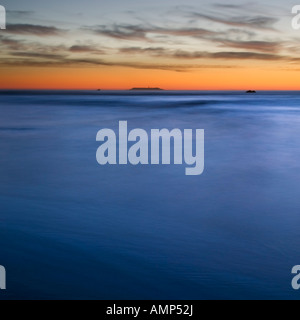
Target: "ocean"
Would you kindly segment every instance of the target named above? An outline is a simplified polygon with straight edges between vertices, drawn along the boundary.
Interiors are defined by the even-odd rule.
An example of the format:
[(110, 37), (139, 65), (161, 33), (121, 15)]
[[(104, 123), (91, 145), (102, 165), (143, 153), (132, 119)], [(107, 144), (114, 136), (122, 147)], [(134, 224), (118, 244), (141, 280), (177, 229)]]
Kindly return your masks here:
[[(259, 92), (255, 94), (240, 92), (184, 91), (144, 92), (113, 91), (0, 91), (0, 264), (7, 269), (7, 290), (0, 290), (0, 299), (257, 299), (300, 299), (300, 293), (292, 288), (292, 267), (300, 264), (299, 248), (300, 204), (299, 192), (300, 172), (300, 92)], [(205, 170), (201, 176), (188, 176), (184, 175), (185, 165), (114, 165), (100, 166), (95, 159), (98, 143), (95, 136), (100, 129), (109, 128), (118, 131), (119, 121), (127, 121), (129, 129), (205, 129)]]

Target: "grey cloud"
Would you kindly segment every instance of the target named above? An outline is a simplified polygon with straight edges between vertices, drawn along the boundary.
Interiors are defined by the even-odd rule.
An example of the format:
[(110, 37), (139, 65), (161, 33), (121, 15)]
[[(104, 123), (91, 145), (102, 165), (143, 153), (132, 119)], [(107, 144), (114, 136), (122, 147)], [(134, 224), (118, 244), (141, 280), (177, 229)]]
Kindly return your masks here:
[(218, 3), (214, 3), (213, 6), (218, 8), (233, 9), (244, 9), (245, 7), (246, 6), (241, 4), (241, 5), (226, 4)]
[(234, 17), (224, 18), (207, 15), (200, 13), (191, 13), (191, 15), (195, 18), (200, 18), (208, 20), (214, 22), (227, 25), (230, 26), (239, 27), (246, 28), (244, 27), (262, 30), (273, 30), (274, 32), (274, 24), (279, 21), (278, 20), (277, 18), (265, 16), (254, 16)]
[(117, 39), (128, 40), (138, 40), (149, 41), (148, 34), (159, 34), (163, 35), (184, 36), (196, 37), (197, 38), (208, 36), (217, 35), (214, 31), (207, 30), (202, 28), (183, 28), (179, 29), (169, 28), (164, 28), (153, 26), (149, 27), (145, 27), (137, 25), (119, 25), (115, 24), (111, 26), (86, 27), (83, 29), (91, 31), (96, 34), (113, 38)]
[(6, 48), (6, 49), (13, 50), (23, 50), (25, 47), (23, 43), (21, 41), (13, 39), (6, 37), (1, 37), (0, 35), (0, 44)]
[(212, 53), (206, 52), (192, 52), (182, 51), (178, 51), (173, 54), (173, 56), (177, 58), (190, 59), (196, 59), (205, 58), (212, 59), (235, 60), (281, 60), (284, 58), (281, 56), (272, 54), (268, 54), (252, 52), (216, 52)]
[(65, 58), (67, 56), (60, 54), (49, 54), (45, 53), (27, 52), (13, 52), (12, 51), (11, 56), (26, 57), (42, 59), (49, 59), (60, 60)]
[(115, 24), (109, 27), (104, 25), (102, 25), (94, 27), (86, 27), (83, 29), (91, 31), (96, 34), (99, 35), (105, 36), (117, 39), (128, 40), (147, 40), (146, 35), (147, 29), (144, 28), (140, 26), (128, 25), (119, 25)]
[(276, 60), (281, 60), (285, 58), (283, 57), (278, 55), (250, 52), (218, 52), (216, 53), (212, 53), (208, 55), (210, 58), (223, 59), (228, 59), (233, 60), (231, 59), (238, 60), (271, 60), (275, 61)]
[(7, 15), (12, 17), (21, 18), (30, 16), (34, 14), (34, 11), (30, 11), (22, 10), (24, 11), (18, 10), (7, 10)]
[(69, 48), (69, 50), (70, 52), (75, 53), (91, 53), (104, 54), (105, 52), (104, 50), (100, 50), (94, 47), (95, 46), (83, 45), (74, 45)]
[(281, 47), (281, 43), (277, 42), (261, 41), (244, 41), (224, 40), (219, 40), (222, 46), (243, 49), (248, 49), (253, 51), (268, 52), (274, 52), (272, 53), (278, 52)]
[(57, 67), (78, 66), (76, 67), (85, 66), (89, 66), (94, 67), (98, 66), (109, 67), (124, 67), (138, 69), (143, 69), (147, 70), (151, 69), (156, 70), (161, 70), (179, 72), (185, 72), (194, 69), (219, 68), (233, 68), (233, 66), (212, 65), (202, 64), (179, 64), (171, 63), (167, 64), (163, 63), (138, 63), (124, 61), (114, 62), (104, 60), (100, 59), (72, 59), (68, 58), (58, 55), (49, 55), (47, 58), (47, 55), (30, 53), (25, 54), (21, 53), (19, 54), (14, 54), (14, 56), (20, 56), (20, 59), (12, 58), (5, 58), (0, 60), (0, 65), (9, 66), (15, 66), (22, 67), (26, 66), (39, 67)]
[(150, 47), (146, 48), (134, 47), (126, 47), (128, 48), (123, 48), (119, 49), (120, 54), (121, 53), (128, 54), (148, 54), (157, 56), (161, 56), (166, 55), (166, 51), (164, 48), (160, 47)]
[(150, 30), (149, 32), (169, 35), (180, 36), (187, 36), (199, 38), (201, 37), (208, 36), (216, 35), (218, 33), (204, 29), (198, 28), (175, 29), (168, 29), (162, 28), (158, 28), (156, 29)]
[(280, 60), (284, 58), (279, 55), (266, 53), (252, 52), (226, 52), (228, 51), (220, 52), (206, 52), (200, 51), (168, 50), (160, 47), (156, 48), (151, 48), (129, 47), (127, 48), (121, 48), (120, 52), (124, 54), (138, 54), (142, 55), (146, 54), (158, 57), (172, 58), (181, 59), (214, 59), (237, 60)]
[[(266, 53), (273, 53), (278, 52), (281, 48), (282, 44), (277, 41), (260, 41), (252, 40), (256, 34), (248, 30), (235, 28), (232, 28), (226, 31), (218, 32), (200, 28), (185, 28), (181, 29), (165, 28), (154, 26), (150, 27), (146, 27), (131, 25), (118, 25), (116, 24), (112, 26), (100, 26), (87, 28), (91, 31), (97, 34), (117, 39), (128, 40), (137, 40), (150, 43), (155, 41), (148, 36), (152, 34), (167, 35), (178, 37), (188, 37), (205, 40), (213, 43), (219, 46), (255, 51)], [(267, 25), (262, 22), (255, 24), (253, 19), (253, 22), (245, 21), (243, 22), (244, 25), (248, 25), (252, 23), (256, 25), (257, 29), (260, 26)], [(149, 53), (159, 54), (161, 50), (155, 50), (148, 48)], [(236, 23), (228, 22), (232, 26), (241, 27), (242, 23)], [(133, 50), (134, 53), (137, 53), (137, 50)], [(142, 50), (146, 53), (145, 49)]]
[(8, 24), (7, 26), (6, 33), (12, 34), (23, 35), (47, 36), (57, 36), (62, 34), (66, 31), (55, 27), (51, 26), (33, 25), (29, 24)]

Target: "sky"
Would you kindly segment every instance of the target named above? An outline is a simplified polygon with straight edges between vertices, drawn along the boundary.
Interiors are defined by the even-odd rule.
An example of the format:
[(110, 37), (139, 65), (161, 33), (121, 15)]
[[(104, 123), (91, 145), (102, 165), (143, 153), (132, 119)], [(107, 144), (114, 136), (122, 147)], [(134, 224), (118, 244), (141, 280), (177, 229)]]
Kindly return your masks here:
[(6, 30), (0, 30), (0, 89), (129, 89), (133, 87), (158, 87), (171, 90), (300, 90), (300, 30), (293, 30), (291, 22), (293, 18), (292, 7), (298, 4), (295, 0), (242, 1), (202, 0), (154, 0), (150, 1), (138, 0), (66, 0), (38, 0), (0, 0), (0, 4), (6, 8)]

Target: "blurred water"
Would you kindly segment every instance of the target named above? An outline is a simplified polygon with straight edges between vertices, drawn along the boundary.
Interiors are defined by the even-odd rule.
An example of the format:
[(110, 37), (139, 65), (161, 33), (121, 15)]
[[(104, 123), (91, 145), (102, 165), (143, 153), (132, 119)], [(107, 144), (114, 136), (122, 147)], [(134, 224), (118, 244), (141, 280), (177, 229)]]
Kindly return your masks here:
[[(0, 99), (0, 264), (7, 268), (7, 291), (0, 291), (0, 299), (263, 299), (299, 299), (300, 293), (291, 289), (291, 268), (300, 263), (299, 246), (300, 207), (299, 192), (300, 170), (300, 92), (263, 92), (255, 95), (233, 92), (162, 92), (153, 94), (125, 92), (25, 92), (1, 91)], [(140, 128), (147, 130), (158, 128), (205, 129), (205, 173), (201, 176), (184, 176), (184, 166), (99, 166), (96, 161), (96, 132), (103, 128), (118, 129), (118, 120), (127, 120), (129, 129)]]

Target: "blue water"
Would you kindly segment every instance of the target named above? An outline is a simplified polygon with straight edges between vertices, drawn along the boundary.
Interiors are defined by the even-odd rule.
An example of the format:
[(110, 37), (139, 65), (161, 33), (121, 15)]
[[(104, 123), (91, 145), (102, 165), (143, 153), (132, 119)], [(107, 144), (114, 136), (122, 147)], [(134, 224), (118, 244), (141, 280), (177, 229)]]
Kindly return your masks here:
[[(300, 263), (299, 245), (300, 241), (300, 92), (263, 92), (253, 95), (236, 92), (162, 92), (158, 93), (100, 92), (57, 92), (1, 91), (0, 98), (0, 262), (7, 269), (7, 291), (0, 290), (1, 299), (300, 299), (300, 293), (291, 288), (291, 268)], [(159, 128), (205, 129), (205, 170), (202, 176), (185, 176), (185, 166), (100, 166), (96, 161), (96, 133), (103, 128), (117, 129), (119, 120), (127, 120), (129, 129), (140, 128), (147, 130)]]

